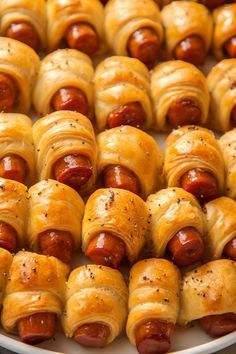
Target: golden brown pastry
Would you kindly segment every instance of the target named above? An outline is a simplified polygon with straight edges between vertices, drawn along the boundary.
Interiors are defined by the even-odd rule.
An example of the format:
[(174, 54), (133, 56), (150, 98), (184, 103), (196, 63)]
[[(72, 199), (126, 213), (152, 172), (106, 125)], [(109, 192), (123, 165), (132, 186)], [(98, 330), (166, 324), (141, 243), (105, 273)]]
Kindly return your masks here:
[(45, 0), (1, 0), (0, 5), (0, 35), (12, 38), (21, 41), (36, 50), (42, 48), (46, 49), (46, 5)]
[(225, 59), (218, 63), (212, 68), (207, 77), (207, 81), (210, 94), (210, 118), (211, 124), (215, 131), (220, 131), (225, 132), (236, 126), (236, 83), (235, 79), (236, 71), (236, 59)]
[(180, 310), (178, 322), (184, 326), (190, 322), (199, 319), (206, 332), (212, 336), (220, 336), (235, 330), (236, 328), (236, 262), (230, 260), (222, 259), (207, 263), (191, 271), (184, 275), (182, 283), (182, 287), (180, 297)]
[(124, 126), (111, 129), (103, 132), (99, 134), (97, 139), (98, 145), (98, 171), (102, 184), (106, 187), (114, 187), (127, 189), (145, 198), (150, 194), (163, 187), (163, 154), (156, 141), (148, 134), (136, 128), (128, 126)]
[(166, 152), (164, 166), (164, 170), (168, 187), (181, 187), (194, 195), (202, 203), (206, 202), (219, 196), (224, 192), (224, 164), (223, 157), (218, 144), (212, 131), (196, 126), (186, 126), (173, 131), (168, 137), (166, 143)]
[(129, 293), (129, 313), (126, 328), (127, 335), (132, 345), (137, 347), (139, 353), (144, 354), (149, 352), (148, 348), (154, 348), (156, 353), (164, 353), (168, 351), (170, 347), (170, 338), (176, 322), (179, 310), (179, 296), (180, 274), (177, 268), (170, 262), (166, 260), (153, 258), (140, 261), (133, 266), (130, 273)]
[(62, 322), (65, 333), (67, 337), (73, 337), (80, 345), (95, 347), (102, 347), (112, 342), (121, 332), (125, 325), (127, 313), (128, 290), (121, 274), (116, 270), (104, 266), (92, 265), (86, 265), (75, 269), (71, 272), (67, 285), (65, 310), (65, 314), (62, 318)]
[(106, 59), (100, 63), (95, 72), (95, 108), (98, 131), (103, 131), (106, 127), (113, 128), (122, 125), (129, 125), (145, 129), (150, 128), (153, 122), (152, 110), (150, 98), (150, 83), (149, 74), (147, 68), (138, 59), (119, 56), (113, 56)]
[(205, 226), (204, 217), (200, 205), (194, 196), (181, 188), (176, 187), (161, 190), (155, 194), (149, 196), (147, 200), (147, 205), (151, 214), (150, 225), (150, 238), (154, 247), (154, 253), (156, 257), (164, 257), (168, 249), (175, 264), (179, 266), (186, 266), (200, 260), (203, 256), (204, 250), (204, 246), (202, 238), (205, 232)]
[(212, 33), (213, 27), (212, 18), (210, 13), (204, 5), (189, 1), (175, 1), (161, 9), (161, 15), (162, 21), (165, 28), (165, 39), (168, 52), (170, 58), (175, 57), (173, 58), (186, 61), (196, 65), (200, 65), (204, 64), (207, 52), (211, 44)]
[(96, 179), (96, 171), (97, 153), (95, 137), (92, 125), (88, 118), (79, 113), (70, 111), (59, 111), (50, 114), (42, 118), (35, 123), (33, 127), (33, 134), (36, 151), (36, 163), (37, 175), (39, 180), (54, 178), (59, 181), (68, 185), (77, 190), (80, 194), (84, 196), (92, 192), (94, 188)]
[(129, 191), (121, 189), (112, 188), (110, 189), (98, 189), (91, 195), (86, 204), (85, 209), (82, 227), (82, 247), (87, 256), (95, 263), (110, 266), (116, 268), (125, 257), (132, 263), (137, 260), (140, 252), (145, 243), (145, 239), (148, 223), (148, 209), (145, 203), (140, 197)]
[(159, 51), (163, 37), (163, 30), (161, 22), (159, 9), (153, 0), (136, 0), (134, 5), (133, 0), (110, 0), (105, 8), (105, 27), (107, 42), (116, 55), (130, 56), (138, 59), (148, 65), (154, 63), (157, 59), (159, 55)]
[(29, 203), (28, 226), (28, 242), (31, 249), (39, 253), (56, 257), (65, 262), (70, 262), (74, 250), (79, 248), (81, 241), (81, 235), (82, 219), (84, 208), (84, 202), (76, 191), (62, 183), (52, 180), (44, 180), (32, 186), (29, 190)]
[(104, 10), (100, 0), (47, 0), (48, 32), (47, 31), (48, 41), (49, 50), (51, 51), (64, 46), (73, 49), (77, 49), (89, 55), (90, 56), (103, 54), (105, 49), (104, 36)]
[(151, 93), (153, 102), (155, 117), (155, 126), (158, 131), (166, 131), (181, 126), (190, 124), (201, 125), (205, 124), (208, 116), (209, 102), (209, 94), (206, 79), (200, 70), (191, 64), (180, 60), (171, 61), (165, 62), (155, 67), (151, 74)]
[(7, 282), (9, 268), (11, 264), (13, 257), (10, 252), (2, 248), (0, 248), (0, 308), (1, 308), (4, 290), (5, 290), (6, 280)]
[(42, 60), (40, 69), (33, 96), (33, 101), (35, 109), (39, 115), (43, 116), (53, 111), (62, 110), (67, 110), (76, 111), (92, 118), (93, 114), (93, 69), (91, 59), (85, 54), (73, 49), (60, 49), (48, 55)]
[(2, 325), (6, 332), (13, 333), (18, 333), (23, 341), (30, 344), (36, 344), (44, 340), (54, 338), (57, 319), (62, 315), (64, 299), (65, 299), (66, 281), (69, 271), (69, 267), (54, 257), (49, 257), (24, 251), (20, 251), (14, 258), (10, 268), (8, 281), (4, 295), (2, 315)]
[(1, 59), (0, 64), (0, 112), (13, 112), (26, 113), (29, 111), (31, 104), (31, 94), (39, 67), (40, 61), (38, 56), (33, 49), (23, 43), (13, 39), (9, 38), (0, 37), (0, 55)]

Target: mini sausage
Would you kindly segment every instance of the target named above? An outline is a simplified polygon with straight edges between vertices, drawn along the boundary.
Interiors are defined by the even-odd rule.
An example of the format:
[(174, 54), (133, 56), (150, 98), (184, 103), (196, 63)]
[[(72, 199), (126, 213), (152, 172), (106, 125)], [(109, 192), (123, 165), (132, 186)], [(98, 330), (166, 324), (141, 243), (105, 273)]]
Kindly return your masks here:
[(110, 330), (108, 326), (101, 323), (92, 323), (88, 324), (85, 324), (79, 327), (75, 332), (73, 337), (75, 341), (81, 345), (88, 347), (93, 347), (100, 348), (105, 346), (109, 337), (110, 333)]
[(89, 111), (89, 107), (87, 99), (84, 93), (79, 88), (73, 87), (64, 87), (66, 88), (62, 88), (55, 93), (52, 99), (51, 104), (53, 108), (55, 111), (64, 110), (76, 111), (84, 115), (87, 115)]
[(207, 7), (210, 9), (213, 9), (227, 3), (227, 0), (202, 0), (201, 2)]
[(25, 160), (20, 157), (18, 155), (10, 154), (9, 154), (1, 159), (0, 160), (0, 177), (17, 181), (23, 183), (24, 183), (26, 175), (26, 172), (27, 168)]
[(199, 321), (205, 332), (214, 337), (216, 337), (221, 336), (234, 331), (235, 329), (236, 331), (236, 314), (232, 313), (227, 313), (223, 314), (217, 315), (212, 315), (201, 318)]
[(68, 45), (70, 48), (79, 50), (87, 54), (88, 55), (93, 55), (99, 48), (99, 40), (95, 30), (90, 24), (80, 22), (82, 23), (77, 23), (70, 26), (67, 31), (65, 35), (66, 40)]
[(71, 260), (73, 252), (74, 246), (74, 241), (72, 236), (70, 232), (59, 230), (48, 230), (43, 232), (38, 235), (38, 239), (40, 252), (44, 255), (57, 257), (59, 259), (63, 262), (68, 264)]
[(116, 269), (124, 258), (126, 253), (125, 245), (123, 241), (119, 238), (107, 232), (104, 232), (94, 237), (90, 242), (86, 251), (86, 255), (93, 263), (101, 265), (108, 266)]
[(142, 126), (146, 120), (146, 114), (142, 106), (139, 102), (131, 102), (117, 108), (110, 113), (107, 119), (107, 123), (109, 128), (112, 128), (123, 125), (129, 125), (138, 128), (142, 127)]
[(140, 184), (138, 179), (134, 173), (129, 169), (123, 166), (119, 165), (109, 165), (104, 169), (103, 176), (103, 183), (105, 188), (119, 188), (123, 189), (128, 190), (136, 194), (139, 194), (140, 190)]
[(21, 319), (17, 321), (17, 327), (19, 335), (22, 341), (28, 344), (34, 345), (50, 339), (54, 338), (56, 329), (57, 317), (54, 313), (37, 313), (30, 316)]
[(198, 202), (204, 203), (219, 197), (219, 192), (217, 182), (214, 176), (210, 173), (201, 169), (192, 169), (184, 174), (181, 179), (180, 184), (183, 189), (192, 194), (200, 201)]
[(34, 26), (27, 22), (22, 22), (20, 23), (14, 23), (10, 25), (6, 31), (6, 36), (24, 43), (26, 44), (36, 51), (39, 50), (40, 46), (40, 40), (38, 35), (34, 27)]
[(203, 39), (199, 36), (197, 35), (193, 35), (186, 38), (179, 43), (176, 47), (174, 51), (174, 55), (175, 59), (182, 60), (193, 64), (197, 66), (202, 65), (204, 64), (206, 57), (207, 53), (205, 43)]
[(168, 248), (172, 256), (172, 260), (176, 265), (181, 267), (183, 266), (187, 266), (202, 259), (204, 252), (204, 246), (203, 241), (199, 232), (195, 228), (191, 227), (186, 227), (177, 232), (172, 239), (168, 242)]
[(201, 121), (202, 112), (197, 103), (190, 99), (184, 99), (184, 98), (180, 100), (172, 103), (167, 113), (167, 118), (170, 124), (175, 128), (186, 125), (199, 125)]
[(0, 247), (5, 249), (12, 253), (15, 253), (17, 248), (17, 233), (15, 229), (11, 226), (2, 221), (0, 223)]
[(17, 93), (18, 93), (17, 87), (13, 79), (8, 75), (4, 73), (0, 73), (0, 112), (11, 112), (15, 103), (17, 97)]
[(226, 257), (232, 259), (234, 261), (236, 261), (236, 236), (235, 238), (228, 242), (224, 248), (223, 253)]
[(91, 163), (88, 158), (82, 155), (69, 155), (59, 159), (54, 165), (53, 168), (55, 176), (55, 179), (59, 182), (63, 183), (73, 188), (79, 192), (80, 187), (86, 183), (90, 178), (92, 176), (93, 170)]
[(127, 46), (128, 52), (131, 57), (138, 59), (142, 62), (147, 65), (153, 65), (156, 61), (158, 57), (159, 54), (160, 42), (159, 38), (154, 29), (148, 27), (146, 28), (142, 28), (135, 31), (130, 37)]
[(224, 50), (227, 56), (227, 57), (232, 58), (236, 58), (236, 36), (234, 37), (233, 37), (226, 41), (224, 45)]
[(157, 320), (153, 320), (142, 324), (137, 328), (136, 335), (136, 345), (138, 350), (140, 354), (154, 354), (165, 353), (169, 351), (171, 345), (170, 340), (171, 335), (174, 329), (174, 324), (164, 321)]

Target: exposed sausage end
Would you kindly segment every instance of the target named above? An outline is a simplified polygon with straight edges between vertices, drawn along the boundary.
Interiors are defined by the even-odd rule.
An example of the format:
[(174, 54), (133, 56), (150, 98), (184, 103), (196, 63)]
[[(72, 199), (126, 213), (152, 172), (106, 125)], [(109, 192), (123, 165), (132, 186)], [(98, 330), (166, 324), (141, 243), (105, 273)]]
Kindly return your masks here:
[(176, 47), (174, 51), (174, 55), (175, 59), (182, 60), (193, 64), (197, 66), (202, 65), (204, 64), (206, 57), (207, 52), (206, 49), (204, 40), (199, 36), (197, 35), (192, 35), (181, 41)]
[(126, 104), (117, 108), (110, 113), (107, 119), (107, 123), (109, 128), (112, 128), (123, 125), (129, 125), (138, 128), (142, 127), (146, 120), (146, 114), (142, 106), (139, 102), (130, 102)]
[(236, 58), (236, 36), (234, 37), (233, 37), (226, 41), (223, 47), (224, 49), (224, 51), (228, 58)]
[(9, 154), (0, 159), (0, 176), (4, 178), (13, 180), (17, 181), (21, 183), (24, 183), (26, 175), (26, 169), (27, 169), (25, 160), (23, 159), (19, 156), (13, 154)]
[(93, 55), (99, 48), (99, 42), (98, 37), (95, 31), (92, 26), (87, 23), (78, 23), (71, 25), (67, 30), (65, 36), (67, 43), (70, 48), (79, 50), (87, 54), (88, 55)]
[(201, 121), (202, 112), (198, 105), (193, 100), (189, 99), (183, 99), (172, 103), (167, 113), (167, 118), (170, 124), (175, 128), (186, 125), (199, 125)]
[(234, 331), (235, 329), (236, 331), (236, 314), (232, 313), (226, 313), (224, 314), (216, 315), (212, 315), (201, 318), (199, 321), (205, 332), (214, 337), (218, 337)]
[(15, 229), (11, 226), (2, 221), (0, 221), (0, 247), (7, 250), (12, 253), (15, 253), (17, 248), (17, 233)]
[(19, 23), (11, 24), (9, 27), (6, 32), (6, 36), (24, 43), (26, 44), (36, 51), (39, 50), (40, 46), (40, 40), (38, 35), (34, 27), (34, 26), (29, 23), (25, 22), (21, 22), (23, 23)]
[(84, 346), (100, 348), (105, 346), (109, 337), (110, 333), (110, 330), (108, 326), (100, 323), (93, 323), (89, 324), (86, 324), (79, 327), (75, 332), (73, 337), (76, 342)]
[(12, 112), (15, 102), (17, 97), (18, 89), (13, 79), (8, 75), (4, 73), (0, 73), (0, 112), (5, 112), (7, 113)]
[(235, 238), (228, 242), (224, 248), (223, 252), (224, 253), (222, 254), (228, 258), (233, 259), (231, 260), (236, 261), (236, 236)]
[(89, 111), (89, 107), (86, 96), (85, 95), (81, 90), (75, 87), (64, 87), (66, 88), (62, 88), (55, 93), (52, 99), (51, 105), (55, 111), (64, 110), (76, 111), (84, 115), (87, 115)]

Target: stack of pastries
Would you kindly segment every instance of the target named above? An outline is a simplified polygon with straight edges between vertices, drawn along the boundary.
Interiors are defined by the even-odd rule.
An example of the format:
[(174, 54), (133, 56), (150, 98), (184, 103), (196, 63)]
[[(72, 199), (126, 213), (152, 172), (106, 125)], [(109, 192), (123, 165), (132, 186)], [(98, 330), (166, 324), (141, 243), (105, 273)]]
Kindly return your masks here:
[[(177, 326), (187, 327), (196, 320), (210, 337), (220, 337), (236, 330), (236, 194), (235, 190), (236, 160), (236, 7), (235, 1), (216, 0), (174, 1), (166, 0), (1, 0), (0, 5), (0, 298), (1, 324), (5, 332), (18, 335), (23, 342), (33, 345), (53, 339), (59, 330), (80, 345), (86, 347), (103, 348), (124, 334), (140, 354), (161, 354), (173, 349), (173, 334)], [(218, 61), (205, 76), (208, 52)], [(160, 148), (165, 138), (165, 151)], [(223, 133), (219, 139), (216, 133)]]

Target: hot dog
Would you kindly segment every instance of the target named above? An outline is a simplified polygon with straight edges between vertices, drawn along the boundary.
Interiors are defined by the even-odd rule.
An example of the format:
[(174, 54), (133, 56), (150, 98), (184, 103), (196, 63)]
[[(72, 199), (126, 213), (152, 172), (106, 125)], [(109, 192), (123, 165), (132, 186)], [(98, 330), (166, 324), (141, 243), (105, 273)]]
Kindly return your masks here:
[(219, 192), (217, 182), (214, 176), (210, 173), (201, 169), (192, 169), (184, 174), (181, 179), (180, 183), (182, 188), (194, 195), (201, 203), (207, 202), (218, 197), (219, 197)]
[(110, 330), (108, 326), (101, 323), (89, 323), (91, 324), (86, 324), (79, 327), (75, 332), (73, 337), (76, 342), (84, 346), (100, 348), (105, 346), (107, 342), (110, 332)]
[(26, 162), (20, 157), (16, 155), (12, 154), (9, 154), (1, 159), (0, 160), (0, 177), (6, 178), (7, 179), (11, 179), (19, 182), (24, 183), (26, 175)]
[(199, 321), (205, 332), (214, 337), (216, 337), (224, 335), (233, 331), (236, 330), (236, 314), (232, 313), (226, 313), (224, 314), (216, 315), (212, 315), (201, 318)]
[(174, 237), (169, 241), (168, 246), (170, 252), (172, 256), (172, 259), (175, 264), (180, 267), (189, 265), (195, 262), (200, 260), (203, 256), (204, 252), (204, 245), (201, 237), (199, 232), (195, 228), (191, 227), (186, 227), (176, 233)]
[(139, 194), (140, 188), (140, 184), (138, 179), (134, 173), (129, 169), (123, 166), (119, 165), (110, 165), (105, 168), (105, 169), (103, 173), (103, 177), (104, 187), (109, 188), (120, 188), (128, 190), (136, 194)]
[(0, 224), (0, 247), (5, 249), (12, 253), (15, 253), (17, 248), (17, 234), (14, 228), (8, 224), (5, 224), (7, 223), (1, 221)]
[(142, 106), (139, 102), (131, 102), (119, 107), (111, 112), (108, 117), (107, 122), (109, 128), (112, 128), (123, 125), (128, 125), (133, 126), (137, 128), (139, 128), (142, 126), (146, 119), (146, 114)]
[(201, 2), (207, 7), (210, 9), (213, 9), (226, 3), (227, 3), (227, 0), (202, 0)]
[(167, 113), (167, 118), (172, 126), (175, 128), (186, 125), (199, 125), (201, 120), (201, 111), (199, 107), (193, 100), (189, 99), (182, 99), (180, 100), (172, 103)]
[(39, 313), (20, 319), (17, 323), (17, 327), (19, 335), (22, 341), (29, 344), (37, 344), (42, 342), (53, 338), (55, 334), (56, 328), (57, 316), (52, 313)]
[(53, 168), (56, 180), (70, 186), (71, 187), (78, 191), (82, 185), (83, 185), (89, 180), (92, 175), (92, 167), (91, 163), (88, 158), (82, 155), (69, 155), (59, 159), (54, 165)]
[(174, 324), (163, 321), (156, 320), (152, 320), (143, 324), (138, 327), (136, 334), (136, 345), (138, 350), (140, 354), (151, 354), (156, 353), (154, 354), (164, 353), (168, 352), (170, 348), (170, 338), (174, 328)]
[(226, 54), (229, 58), (236, 58), (236, 37), (233, 37), (231, 38), (225, 42), (224, 46), (224, 50)]
[(13, 108), (17, 95), (17, 88), (15, 84), (15, 83), (11, 77), (4, 73), (0, 73), (0, 112), (11, 112)]
[(119, 238), (107, 232), (104, 232), (94, 237), (90, 242), (88, 247), (86, 251), (86, 256), (96, 264), (108, 266), (113, 268), (117, 268), (125, 256), (126, 251), (124, 242)]
[(157, 60), (159, 52), (160, 42), (159, 38), (154, 29), (150, 28), (143, 28), (136, 30), (130, 37), (127, 46), (129, 54), (131, 57), (136, 58), (143, 62), (144, 64), (148, 65), (152, 65)]
[(227, 257), (235, 261), (236, 261), (236, 238), (233, 239), (229, 242), (228, 242), (224, 248), (223, 254)]
[(176, 47), (174, 51), (174, 55), (175, 59), (186, 61), (191, 63), (197, 66), (199, 65), (203, 65), (205, 61), (206, 55), (207, 54), (206, 47), (204, 41), (200, 36), (196, 35), (193, 35), (186, 38), (179, 43)]
[(74, 247), (74, 243), (73, 238), (70, 232), (59, 230), (48, 230), (44, 232), (43, 232), (38, 235), (39, 245), (40, 252), (44, 255), (52, 256), (56, 257), (65, 263), (69, 263), (71, 260)]
[(67, 43), (70, 48), (79, 50), (87, 54), (88, 55), (92, 55), (98, 50), (99, 46), (99, 40), (95, 30), (92, 26), (87, 23), (78, 23), (74, 24), (69, 27), (65, 36)]
[(80, 113), (86, 116), (89, 110), (89, 107), (87, 99), (84, 93), (79, 88), (71, 87), (64, 87), (66, 88), (62, 88), (55, 93), (52, 99), (51, 105), (55, 111), (62, 110), (66, 110), (75, 111)]
[(36, 51), (39, 49), (40, 45), (40, 40), (38, 35), (34, 27), (29, 23), (25, 22), (21, 22), (21, 23), (12, 23), (6, 31), (6, 36), (17, 40), (26, 44), (32, 48)]

